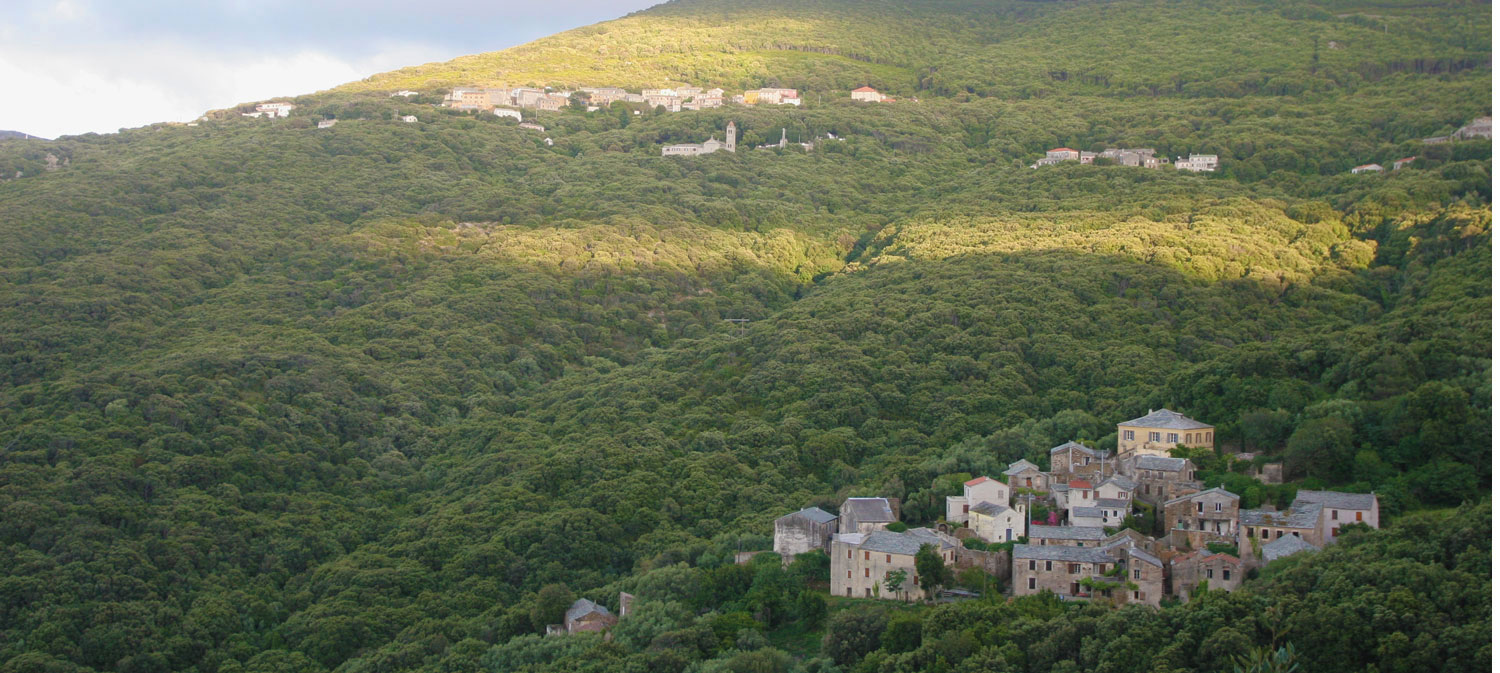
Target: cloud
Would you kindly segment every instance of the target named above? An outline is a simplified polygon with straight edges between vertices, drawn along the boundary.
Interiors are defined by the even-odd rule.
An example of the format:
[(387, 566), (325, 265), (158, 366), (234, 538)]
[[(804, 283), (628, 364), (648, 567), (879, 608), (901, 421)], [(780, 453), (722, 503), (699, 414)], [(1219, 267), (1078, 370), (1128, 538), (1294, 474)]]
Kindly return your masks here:
[(417, 3), (388, 0), (231, 0), (218, 3), (180, 0), (22, 0), (8, 13), (14, 20), (0, 23), (0, 82), (8, 104), (0, 106), (0, 127), (45, 136), (111, 131), (163, 121), (189, 121), (206, 111), (251, 101), (312, 92), (396, 68), (512, 46), (565, 29), (615, 17), (654, 4), (648, 0), (552, 0), (546, 3), (510, 1), (475, 3), (465, 0), (427, 0)]

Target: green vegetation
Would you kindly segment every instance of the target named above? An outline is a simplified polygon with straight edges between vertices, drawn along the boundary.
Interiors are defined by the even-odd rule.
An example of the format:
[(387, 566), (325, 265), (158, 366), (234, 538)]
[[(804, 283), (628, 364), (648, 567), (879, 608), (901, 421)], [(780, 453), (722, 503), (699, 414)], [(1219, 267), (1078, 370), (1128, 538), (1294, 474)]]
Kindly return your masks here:
[[(1228, 670), (1289, 654), (1306, 670), (1464, 670), (1488, 642), (1489, 505), (1491, 424), (1491, 143), (1420, 144), (1489, 109), (1489, 6), (1454, 3), (1122, 2), (740, 3), (685, 0), (505, 52), (401, 71), (304, 98), (289, 120), (248, 120), (226, 110), (194, 127), (164, 125), (106, 135), (0, 143), (0, 477), (0, 671), (399, 671), (1100, 670)], [(1111, 448), (1114, 422), (1165, 405), (1217, 424), (1222, 453), (1193, 456), (1207, 482), (1239, 492), (1247, 506), (1288, 503), (1299, 485), (1377, 492), (1396, 530), (1342, 535), (1334, 550), (1274, 564), (1250, 590), (1156, 611), (993, 599), (933, 607), (828, 598), (826, 554), (734, 565), (735, 552), (768, 549), (771, 519), (810, 504), (833, 510), (847, 494), (900, 497), (906, 524), (935, 521), (964, 481), (1073, 438)], [(659, 86), (663, 78), (696, 84), (806, 88), (806, 109), (727, 109), (701, 113), (544, 112), (545, 134), (429, 106), (438, 87), (491, 82)], [(1086, 149), (1146, 145), (1168, 155), (1217, 150), (1226, 168), (1213, 176), (1106, 166), (1023, 167), (1058, 143)], [(541, 636), (573, 597), (615, 606), (619, 590), (640, 598), (613, 638)], [(704, 138), (734, 119), (743, 143), (822, 138), (816, 148), (660, 159), (659, 144)], [(1232, 450), (1285, 460), (1292, 484), (1263, 486)], [(867, 82), (923, 102), (852, 105), (845, 88)], [(1348, 176), (1351, 165), (1421, 155), (1395, 174)], [(425, 89), (415, 102), (384, 95), (398, 87)], [(995, 589), (963, 573), (942, 583)], [(1150, 530), (1154, 511), (1126, 524)]]

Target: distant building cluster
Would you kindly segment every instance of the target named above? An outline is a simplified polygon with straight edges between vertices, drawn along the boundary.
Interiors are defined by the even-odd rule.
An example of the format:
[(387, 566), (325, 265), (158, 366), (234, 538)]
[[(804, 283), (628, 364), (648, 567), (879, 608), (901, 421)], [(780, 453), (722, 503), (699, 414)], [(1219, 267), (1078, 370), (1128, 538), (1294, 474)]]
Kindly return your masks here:
[(723, 141), (711, 137), (703, 143), (687, 143), (662, 146), (661, 156), (694, 156), (708, 154), (721, 151), (735, 152), (737, 131), (734, 122), (730, 121), (725, 128), (725, 136)]
[[(1452, 133), (1448, 135), (1425, 138), (1421, 141), (1428, 145), (1475, 139), (1492, 139), (1492, 120), (1490, 116), (1482, 116), (1474, 119)], [(1366, 163), (1350, 169), (1351, 174), (1382, 173), (1386, 170), (1383, 165), (1378, 163)], [(1414, 156), (1409, 156), (1395, 160), (1392, 165), (1391, 171), (1398, 171), (1416, 161), (1418, 157)]]
[(455, 88), (444, 98), (444, 106), (460, 110), (489, 111), (532, 109), (546, 111), (560, 110), (577, 97), (581, 97), (589, 112), (605, 108), (616, 102), (632, 103), (661, 108), (669, 112), (718, 108), (728, 104), (753, 105), (801, 105), (802, 100), (798, 90), (787, 88), (761, 88), (730, 96), (721, 88), (704, 89), (700, 87), (685, 86), (676, 88), (647, 89), (634, 93), (618, 87), (584, 87), (575, 91), (546, 88), (522, 87), (508, 89), (478, 88)]
[[(1191, 460), (1169, 455), (1175, 448), (1214, 448), (1215, 427), (1166, 408), (1117, 424), (1116, 453), (1070, 441), (1050, 449), (1048, 470), (1023, 459), (1012, 463), (999, 478), (983, 475), (963, 483), (962, 495), (947, 496), (944, 517), (929, 527), (893, 526), (901, 520), (899, 500), (885, 497), (849, 497), (834, 514), (812, 506), (776, 519), (772, 546), (787, 564), (798, 554), (821, 548), (830, 555), (830, 593), (836, 596), (910, 601), (925, 598), (953, 599), (973, 595), (959, 590), (927, 596), (916, 570), (916, 557), (925, 547), (953, 569), (980, 567), (1006, 584), (1013, 595), (1052, 593), (1064, 599), (1159, 605), (1165, 597), (1185, 601), (1203, 591), (1237, 588), (1249, 568), (1298, 553), (1315, 551), (1335, 541), (1345, 524), (1379, 525), (1379, 500), (1372, 494), (1300, 490), (1288, 509), (1242, 509), (1240, 495), (1219, 487), (1205, 489)], [(1155, 538), (1125, 525), (1147, 507), (1157, 510), (1163, 535)]]
[(1081, 151), (1066, 147), (1059, 147), (1045, 152), (1044, 157), (1032, 164), (1032, 169), (1067, 162), (1077, 162), (1087, 165), (1095, 164), (1098, 159), (1107, 159), (1116, 165), (1157, 169), (1163, 166), (1172, 166), (1179, 170), (1184, 170), (1196, 172), (1215, 171), (1218, 167), (1218, 156), (1213, 154), (1192, 154), (1185, 158), (1180, 157), (1173, 163), (1156, 156), (1156, 150), (1149, 148), (1134, 148), (1126, 149), (1110, 148), (1100, 152)]
[(290, 103), (284, 102), (269, 102), (256, 105), (254, 112), (241, 113), (243, 117), (260, 118), (284, 118), (289, 116), (291, 112), (296, 106)]

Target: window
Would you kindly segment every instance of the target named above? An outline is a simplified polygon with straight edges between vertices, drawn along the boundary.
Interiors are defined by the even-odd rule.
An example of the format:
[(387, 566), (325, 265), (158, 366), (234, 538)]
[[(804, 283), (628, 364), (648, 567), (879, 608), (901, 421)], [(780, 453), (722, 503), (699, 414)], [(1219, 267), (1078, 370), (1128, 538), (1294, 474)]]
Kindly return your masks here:
[(1262, 528), (1261, 531), (1261, 539), (1268, 539), (1269, 535), (1269, 529)]
[(846, 579), (852, 579), (852, 570), (850, 571), (846, 571)]
[(1028, 580), (1028, 589), (1032, 590), (1036, 590), (1036, 578), (1031, 576)]
[(1277, 540), (1284, 536), (1285, 532), (1286, 531), (1277, 531), (1276, 536)]
[(964, 514), (968, 514), (970, 509), (970, 505), (966, 504), (962, 506), (962, 511)]
[(1077, 542), (1075, 546), (1079, 547), (1083, 547), (1085, 543), (1081, 542)]
[(871, 595), (871, 588), (866, 587), (868, 588), (865, 588), (865, 597), (870, 599)]
[(1045, 570), (1049, 572), (1051, 572), (1053, 569), (1052, 565), (1054, 564), (1050, 560), (1045, 562)]
[(1089, 465), (1091, 460), (1089, 457), (1085, 457), (1084, 460), (1084, 465)]
[(1161, 433), (1157, 432), (1149, 432), (1148, 437), (1149, 441), (1154, 442), (1161, 442)]
[(1212, 568), (1206, 568), (1205, 571), (1205, 578), (1211, 580), (1213, 577), (1213, 573)]
[(1133, 430), (1125, 430), (1124, 433), (1124, 439), (1131, 441), (1135, 439)]
[(1361, 511), (1357, 511), (1355, 512), (1356, 516), (1356, 521), (1362, 521), (1362, 513)]
[(1031, 571), (1035, 571), (1036, 569), (1036, 561), (1034, 560), (1030, 560), (1029, 563), (1029, 570)]
[(1179, 433), (1167, 433), (1167, 439), (1168, 443), (1176, 444), (1179, 443)]
[(870, 569), (865, 567), (864, 572), (864, 577), (869, 579), (870, 575)]
[(1099, 491), (1095, 490), (1094, 492), (1093, 490), (1093, 495), (1094, 499), (1098, 499), (1099, 497)]
[(1338, 514), (1339, 514), (1337, 510), (1331, 510), (1331, 518), (1334, 520), (1338, 520)]
[(1230, 580), (1230, 570), (1226, 568), (1222, 570), (1222, 579), (1226, 581)]
[(1222, 512), (1222, 503), (1215, 502), (1215, 511), (1218, 512)]
[(846, 587), (846, 597), (852, 597), (852, 587)]
[(1204, 509), (1204, 503), (1200, 501), (1200, 502), (1197, 503), (1197, 510), (1199, 514), (1203, 513)]
[(848, 557), (850, 559), (852, 559), (852, 549), (847, 551)]
[(1140, 591), (1135, 591), (1133, 592), (1134, 596), (1134, 599), (1139, 600), (1140, 600), (1141, 596), (1140, 595)]
[(1133, 570), (1133, 578), (1137, 580), (1141, 578), (1141, 571), (1138, 567)]
[(1079, 574), (1080, 564), (1074, 563), (1070, 563), (1068, 566), (1068, 570), (1069, 574)]
[(864, 553), (864, 560), (868, 561), (870, 558), (870, 554), (867, 550)]
[(888, 554), (886, 556), (886, 563), (891, 563), (891, 556), (892, 555)]

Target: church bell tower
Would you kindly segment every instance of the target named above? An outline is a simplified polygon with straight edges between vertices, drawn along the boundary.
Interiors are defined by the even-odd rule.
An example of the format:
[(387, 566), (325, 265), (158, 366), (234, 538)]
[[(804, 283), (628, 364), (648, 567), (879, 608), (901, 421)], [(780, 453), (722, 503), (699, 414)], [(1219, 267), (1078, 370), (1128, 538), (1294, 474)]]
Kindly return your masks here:
[(736, 138), (737, 132), (736, 127), (733, 121), (730, 121), (727, 126), (725, 132), (725, 143), (728, 151), (733, 152), (736, 150)]

